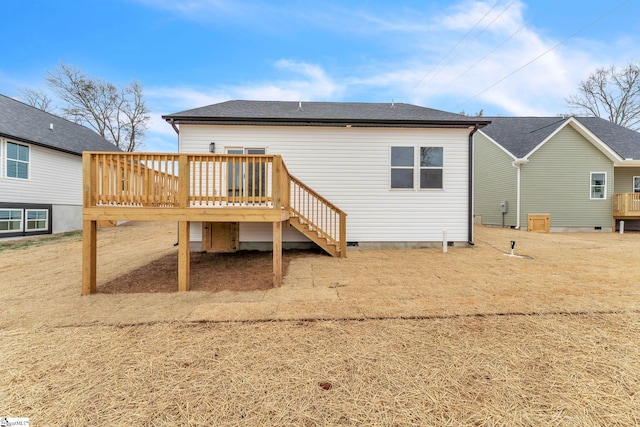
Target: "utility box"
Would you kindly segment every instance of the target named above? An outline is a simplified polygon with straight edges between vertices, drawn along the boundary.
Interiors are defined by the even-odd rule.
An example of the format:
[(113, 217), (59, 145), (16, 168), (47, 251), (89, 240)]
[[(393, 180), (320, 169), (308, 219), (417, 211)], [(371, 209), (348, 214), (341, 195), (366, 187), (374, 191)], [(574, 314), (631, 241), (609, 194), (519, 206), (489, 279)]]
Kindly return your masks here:
[(500, 204), (500, 212), (503, 213), (507, 213), (508, 211), (508, 201), (501, 201)]

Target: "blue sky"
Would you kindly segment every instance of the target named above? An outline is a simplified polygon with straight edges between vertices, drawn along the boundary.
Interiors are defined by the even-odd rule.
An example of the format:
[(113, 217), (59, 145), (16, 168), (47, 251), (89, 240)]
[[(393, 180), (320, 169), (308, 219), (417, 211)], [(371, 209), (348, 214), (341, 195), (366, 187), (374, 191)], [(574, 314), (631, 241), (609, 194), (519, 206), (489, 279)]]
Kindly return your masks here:
[(636, 0), (575, 0), (343, 1), (145, 0), (35, 0), (2, 2), (3, 23), (0, 27), (0, 93), (19, 98), (21, 88), (46, 90), (46, 73), (62, 63), (76, 66), (88, 75), (122, 85), (137, 79), (144, 87), (145, 99), (152, 112), (152, 122), (143, 148), (147, 151), (177, 151), (177, 134), (159, 116), (232, 99), (325, 101), (405, 102), (453, 112), (475, 113), (482, 109), (486, 115), (553, 115), (570, 112), (564, 101), (595, 68), (640, 61), (640, 3)]

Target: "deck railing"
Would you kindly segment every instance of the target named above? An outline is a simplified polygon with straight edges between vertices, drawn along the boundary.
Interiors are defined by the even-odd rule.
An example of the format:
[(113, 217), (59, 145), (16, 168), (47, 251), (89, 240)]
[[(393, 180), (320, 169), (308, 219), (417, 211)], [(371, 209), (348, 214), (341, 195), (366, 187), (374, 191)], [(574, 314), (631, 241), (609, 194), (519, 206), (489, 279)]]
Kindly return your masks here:
[(189, 198), (190, 206), (208, 207), (231, 206), (254, 206), (273, 207), (273, 183), (278, 178), (274, 176), (274, 156), (264, 155), (188, 155), (187, 159), (189, 166)]
[(84, 194), (84, 208), (103, 207), (190, 208), (258, 207), (278, 210), (283, 208), (321, 238), (346, 253), (346, 214), (301, 181), (290, 175), (281, 157), (277, 155), (186, 154), (185, 154), (89, 152), (83, 154)]
[(620, 193), (614, 194), (613, 205), (613, 213), (615, 217), (633, 216), (640, 217), (640, 193)]
[(298, 217), (302, 223), (306, 225), (311, 231), (315, 231), (320, 238), (325, 238), (327, 242), (336, 246), (342, 254), (346, 254), (346, 213), (334, 205), (295, 177), (289, 175), (290, 189), (290, 209), (293, 215)]
[(88, 180), (88, 189), (85, 193), (85, 207), (100, 206), (167, 207), (204, 207), (249, 206), (275, 207), (273, 196), (273, 183), (280, 178), (273, 167), (275, 156), (263, 155), (208, 155), (125, 153), (85, 153), (85, 175)]
[(88, 177), (89, 192), (85, 192), (85, 207), (104, 205), (129, 206), (154, 206), (171, 207), (176, 205), (178, 196), (177, 159), (175, 155), (167, 154), (97, 153), (90, 153), (85, 155), (85, 181)]

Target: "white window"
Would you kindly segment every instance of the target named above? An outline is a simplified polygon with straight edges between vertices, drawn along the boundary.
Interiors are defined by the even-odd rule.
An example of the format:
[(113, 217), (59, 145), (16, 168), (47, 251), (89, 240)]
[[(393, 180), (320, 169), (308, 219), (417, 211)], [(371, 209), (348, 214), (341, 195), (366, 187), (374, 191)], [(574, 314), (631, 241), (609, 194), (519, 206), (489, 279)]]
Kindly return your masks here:
[(390, 187), (393, 189), (443, 189), (444, 163), (444, 152), (443, 147), (428, 147), (392, 146), (391, 151), (390, 174)]
[(592, 172), (590, 175), (591, 178), (590, 183), (590, 199), (606, 199), (606, 172)]
[(5, 169), (6, 173), (6, 177), (22, 179), (29, 179), (29, 163), (30, 151), (28, 146), (11, 142), (6, 142), (6, 165)]
[(443, 188), (443, 147), (420, 147), (420, 188), (439, 189)]
[(402, 189), (406, 188), (410, 189), (414, 188), (414, 147), (391, 147), (391, 188)]
[(44, 231), (48, 230), (48, 210), (44, 209), (26, 209), (26, 231)]
[(0, 235), (12, 236), (16, 236), (32, 234), (46, 234), (51, 233), (51, 225), (50, 221), (51, 211), (51, 206), (43, 205), (32, 205), (12, 206), (6, 203), (2, 203), (0, 209)]
[(633, 192), (636, 193), (640, 193), (640, 176), (634, 176), (633, 179)]
[(21, 232), (22, 230), (23, 220), (22, 216), (23, 214), (23, 210), (4, 209), (0, 209), (0, 233), (4, 233)]

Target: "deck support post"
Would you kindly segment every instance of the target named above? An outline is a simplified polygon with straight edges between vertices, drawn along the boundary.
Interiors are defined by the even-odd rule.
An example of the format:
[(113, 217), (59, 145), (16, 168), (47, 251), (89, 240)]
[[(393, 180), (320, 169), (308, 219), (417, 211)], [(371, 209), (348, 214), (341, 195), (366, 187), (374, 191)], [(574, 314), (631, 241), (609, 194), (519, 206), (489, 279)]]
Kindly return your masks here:
[(282, 221), (273, 222), (273, 285), (276, 287), (280, 287), (282, 283)]
[(83, 245), (82, 266), (82, 295), (89, 295), (96, 292), (96, 285), (97, 249), (97, 221), (93, 220), (84, 220), (83, 224), (82, 247)]
[(190, 221), (179, 221), (178, 240), (178, 291), (188, 291), (190, 286)]

